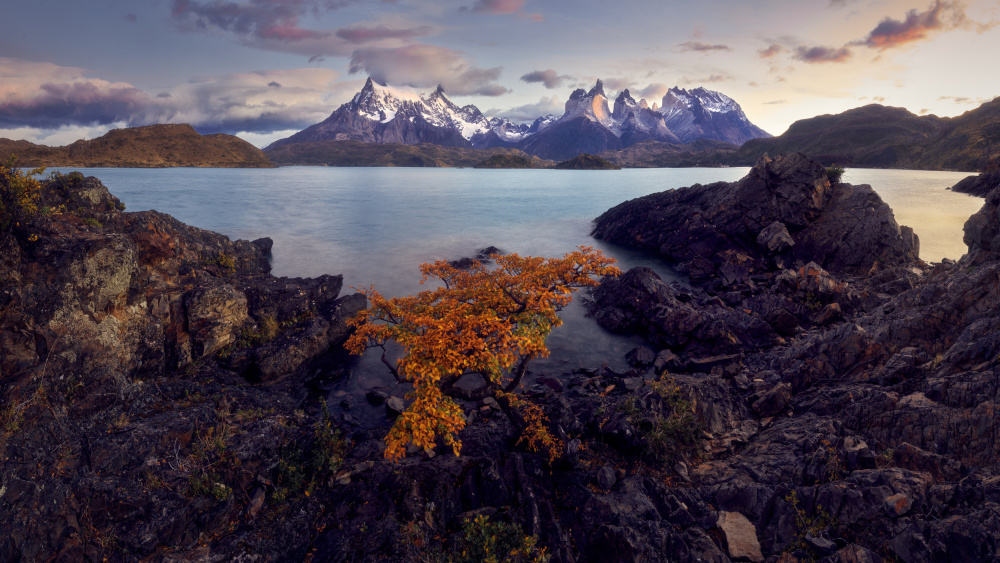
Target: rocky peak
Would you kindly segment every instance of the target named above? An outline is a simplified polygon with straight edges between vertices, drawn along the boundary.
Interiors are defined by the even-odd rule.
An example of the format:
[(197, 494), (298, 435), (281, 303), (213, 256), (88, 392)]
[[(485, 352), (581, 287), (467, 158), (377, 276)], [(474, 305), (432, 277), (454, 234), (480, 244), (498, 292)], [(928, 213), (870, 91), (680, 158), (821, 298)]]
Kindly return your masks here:
[(598, 96), (606, 97), (602, 80), (598, 79), (594, 87), (586, 94), (590, 97), (594, 97)]
[(628, 112), (637, 110), (641, 107), (630, 94), (629, 90), (625, 88), (617, 97), (614, 103), (614, 108), (612, 114), (613, 118), (619, 121), (628, 116)]

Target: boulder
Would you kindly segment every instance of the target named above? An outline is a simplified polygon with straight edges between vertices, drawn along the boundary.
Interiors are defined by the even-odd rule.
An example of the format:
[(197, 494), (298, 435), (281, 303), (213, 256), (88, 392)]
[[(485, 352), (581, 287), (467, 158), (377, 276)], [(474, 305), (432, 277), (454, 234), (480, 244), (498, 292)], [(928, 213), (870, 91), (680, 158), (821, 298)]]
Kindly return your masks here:
[[(784, 267), (787, 261), (774, 259), (787, 251), (803, 262), (814, 261), (833, 272), (867, 272), (876, 262), (883, 265), (902, 265), (914, 261), (918, 254), (918, 242), (911, 230), (897, 226), (891, 210), (870, 187), (841, 183), (831, 186), (823, 167), (803, 154), (786, 154), (770, 159), (765, 156), (739, 182), (692, 186), (645, 196), (618, 205), (597, 218), (592, 236), (620, 244), (650, 250), (675, 263), (696, 282), (720, 276), (729, 285), (744, 281), (744, 274)], [(742, 255), (738, 261), (727, 257), (727, 251)]]
[(719, 511), (717, 526), (722, 533), (728, 555), (735, 560), (747, 560), (757, 563), (761, 563), (764, 559), (758, 539), (756, 528), (745, 516), (737, 512)]

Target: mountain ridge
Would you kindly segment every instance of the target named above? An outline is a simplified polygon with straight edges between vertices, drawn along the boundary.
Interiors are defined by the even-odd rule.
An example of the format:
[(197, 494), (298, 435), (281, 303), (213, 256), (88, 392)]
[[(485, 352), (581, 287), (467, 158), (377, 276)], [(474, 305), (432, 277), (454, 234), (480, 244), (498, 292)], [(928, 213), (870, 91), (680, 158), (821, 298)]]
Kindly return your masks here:
[[(430, 143), (461, 148), (514, 148), (545, 159), (564, 160), (580, 154), (622, 149), (649, 140), (681, 145), (705, 138), (735, 144), (769, 134), (749, 122), (738, 103), (723, 94), (702, 88), (689, 91), (673, 88), (663, 97), (663, 107), (649, 106), (644, 99), (637, 102), (627, 88), (619, 93), (612, 109), (602, 81), (598, 79), (589, 91), (579, 88), (570, 94), (561, 116), (541, 116), (528, 125), (497, 117), (487, 118), (474, 104), (460, 107), (451, 101), (440, 86), (431, 93), (423, 93), (411, 88), (382, 85), (369, 77), (364, 86), (350, 101), (340, 106), (326, 119), (284, 139), (276, 141), (264, 149), (268, 153), (288, 144), (324, 141), (350, 141), (411, 144)], [(668, 120), (683, 129), (683, 136), (673, 133)]]
[(0, 159), (4, 160), (16, 155), (18, 165), (30, 167), (81, 167), (85, 168), (108, 167), (142, 168), (187, 167), (267, 168), (274, 166), (261, 150), (244, 140), (234, 136), (223, 134), (201, 135), (189, 124), (161, 124), (133, 128), (113, 129), (101, 137), (89, 140), (78, 140), (66, 146), (54, 147), (39, 145), (22, 140), (0, 139)]

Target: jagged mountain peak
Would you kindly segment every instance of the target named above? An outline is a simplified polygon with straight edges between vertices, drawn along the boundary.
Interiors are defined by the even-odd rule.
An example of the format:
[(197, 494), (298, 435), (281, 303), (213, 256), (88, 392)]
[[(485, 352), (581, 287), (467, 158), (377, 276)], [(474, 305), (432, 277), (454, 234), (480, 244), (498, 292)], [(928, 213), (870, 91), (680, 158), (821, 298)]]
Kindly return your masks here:
[(607, 97), (604, 91), (604, 87), (603, 83), (601, 79), (597, 79), (595, 86), (586, 94), (590, 97), (594, 97), (598, 95), (605, 97)]
[(702, 88), (687, 90), (672, 87), (664, 97), (662, 109), (654, 102), (651, 109), (645, 98), (637, 101), (628, 88), (618, 92), (611, 112), (603, 81), (598, 78), (591, 90), (577, 89), (569, 96), (563, 115), (540, 117), (530, 124), (518, 124), (502, 118), (488, 118), (473, 104), (460, 107), (450, 100), (441, 85), (427, 92), (410, 87), (386, 85), (370, 76), (356, 95), (322, 122), (274, 143), (272, 147), (291, 143), (330, 140), (350, 140), (380, 143), (432, 143), (444, 145), (483, 148), (499, 146), (516, 146), (528, 152), (541, 151), (553, 156), (618, 148), (649, 140), (679, 144), (702, 138), (716, 139), (736, 143), (767, 134), (749, 123), (736, 103), (728, 96)]
[(719, 112), (742, 111), (737, 103), (731, 98), (719, 92), (700, 87), (688, 90), (677, 87), (673, 87), (663, 96), (661, 109), (674, 108), (682, 108), (692, 109), (696, 107), (701, 107), (708, 111)]

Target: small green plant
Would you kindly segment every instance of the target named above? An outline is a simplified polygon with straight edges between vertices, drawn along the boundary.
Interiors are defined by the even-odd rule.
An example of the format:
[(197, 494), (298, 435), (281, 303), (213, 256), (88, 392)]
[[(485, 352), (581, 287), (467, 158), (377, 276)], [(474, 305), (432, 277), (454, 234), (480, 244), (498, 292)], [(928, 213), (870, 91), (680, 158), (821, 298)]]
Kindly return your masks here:
[(820, 310), (823, 306), (823, 305), (818, 296), (810, 292), (806, 292), (803, 299), (803, 303), (810, 311), (814, 313)]
[(841, 456), (836, 447), (829, 439), (823, 439), (821, 442), (825, 459), (825, 464), (823, 476), (827, 482), (836, 481), (841, 479), (848, 473), (843, 456)]
[(320, 419), (315, 423), (314, 432), (315, 440), (313, 462), (315, 471), (318, 472), (329, 469), (332, 473), (338, 471), (343, 463), (348, 446), (339, 429), (332, 427), (325, 398), (322, 402), (322, 410)]
[(187, 492), (189, 496), (202, 496), (214, 498), (219, 501), (227, 500), (232, 494), (233, 488), (225, 481), (234, 479), (241, 462), (238, 456), (227, 447), (231, 431), (227, 424), (217, 426), (211, 426), (200, 434), (193, 447), (189, 458), (192, 468), (189, 474)]
[(653, 414), (639, 425), (644, 429), (650, 455), (660, 463), (667, 464), (687, 454), (697, 456), (697, 449), (701, 439), (702, 426), (695, 415), (689, 400), (672, 378), (665, 374), (659, 379), (651, 383), (652, 390), (663, 402), (663, 412), (654, 409)]
[(103, 224), (96, 219), (94, 218), (87, 218), (83, 219), (83, 221), (86, 225), (94, 227), (101, 228), (103, 227)]
[(825, 532), (836, 526), (836, 520), (817, 503), (813, 515), (808, 515), (804, 508), (800, 506), (796, 491), (792, 490), (784, 499), (791, 507), (795, 515), (796, 536), (785, 549), (790, 551), (803, 550), (812, 551), (805, 540), (806, 536), (820, 537)]
[(223, 275), (227, 276), (235, 274), (236, 270), (236, 264), (234, 258), (223, 252), (217, 257), (214, 262), (222, 271)]
[(875, 456), (875, 461), (877, 469), (885, 469), (891, 466), (895, 451), (893, 448), (887, 448), (882, 450), (879, 454)]
[(842, 166), (838, 165), (832, 165), (832, 166), (825, 168), (825, 173), (832, 186), (840, 182), (845, 170)]
[(308, 496), (314, 491), (321, 475), (327, 472), (335, 473), (341, 468), (350, 444), (342, 435), (339, 429), (335, 428), (330, 421), (328, 409), (325, 400), (321, 403), (321, 414), (313, 426), (314, 441), (312, 451), (307, 453), (293, 446), (285, 448), (276, 468), (276, 487), (273, 498), (281, 502), (302, 490)]
[(426, 536), (419, 522), (409, 522), (402, 528), (402, 535), (406, 541), (419, 552), (419, 560), (440, 563), (544, 563), (550, 559), (544, 547), (538, 547), (538, 537), (526, 535), (519, 525), (502, 522), (491, 522), (486, 516), (480, 515), (473, 520), (466, 521), (452, 549), (443, 552), (440, 548), (433, 550), (422, 550), (426, 543)]

